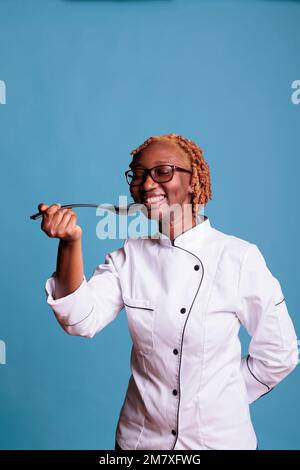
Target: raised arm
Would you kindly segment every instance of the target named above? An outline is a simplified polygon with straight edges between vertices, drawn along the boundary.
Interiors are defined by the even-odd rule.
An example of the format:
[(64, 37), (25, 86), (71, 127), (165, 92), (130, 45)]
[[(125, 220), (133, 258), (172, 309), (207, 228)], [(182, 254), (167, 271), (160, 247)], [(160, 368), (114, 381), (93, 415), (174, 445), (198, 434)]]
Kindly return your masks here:
[(54, 297), (56, 300), (73, 292), (79, 287), (83, 280), (84, 276), (82, 250), (82, 231), (81, 227), (77, 225), (77, 214), (71, 209), (61, 209), (60, 204), (54, 204), (50, 206), (42, 203), (38, 207), (39, 211), (43, 211), (43, 217), (41, 225), (42, 230), (51, 238), (59, 238), (59, 243), (57, 256), (56, 275), (57, 279)]
[[(46, 213), (43, 217), (42, 229), (51, 237), (55, 237), (60, 239), (58, 250), (56, 270), (46, 282), (45, 289), (47, 300), (61, 326), (68, 334), (87, 337), (92, 337), (114, 319), (124, 306), (118, 270), (125, 260), (123, 247), (106, 255), (105, 262), (96, 267), (91, 277), (88, 281), (84, 275), (81, 242), (82, 229), (76, 224), (77, 219), (73, 212), (68, 209), (59, 210), (59, 204), (50, 206), (46, 206)], [(45, 209), (44, 205), (39, 205), (39, 210)]]

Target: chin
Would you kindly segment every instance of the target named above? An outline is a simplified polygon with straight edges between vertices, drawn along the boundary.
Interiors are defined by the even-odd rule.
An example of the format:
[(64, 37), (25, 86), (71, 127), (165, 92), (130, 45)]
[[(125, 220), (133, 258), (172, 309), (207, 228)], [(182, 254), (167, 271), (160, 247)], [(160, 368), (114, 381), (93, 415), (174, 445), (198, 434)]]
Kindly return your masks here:
[(150, 208), (146, 208), (146, 214), (149, 219), (155, 220), (159, 221), (159, 220), (163, 221), (165, 217), (166, 219), (170, 216), (169, 215), (168, 207), (163, 207), (165, 208), (159, 207), (156, 208), (154, 207)]

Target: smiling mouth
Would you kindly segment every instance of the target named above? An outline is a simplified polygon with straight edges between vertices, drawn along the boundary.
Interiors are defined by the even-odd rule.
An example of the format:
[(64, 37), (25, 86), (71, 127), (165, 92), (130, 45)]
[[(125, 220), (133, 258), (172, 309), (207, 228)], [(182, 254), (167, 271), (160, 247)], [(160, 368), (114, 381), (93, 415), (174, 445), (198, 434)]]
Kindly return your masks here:
[(166, 195), (161, 195), (157, 196), (153, 196), (148, 198), (149, 197), (144, 197), (143, 202), (146, 207), (155, 205), (159, 205), (159, 204), (166, 199)]

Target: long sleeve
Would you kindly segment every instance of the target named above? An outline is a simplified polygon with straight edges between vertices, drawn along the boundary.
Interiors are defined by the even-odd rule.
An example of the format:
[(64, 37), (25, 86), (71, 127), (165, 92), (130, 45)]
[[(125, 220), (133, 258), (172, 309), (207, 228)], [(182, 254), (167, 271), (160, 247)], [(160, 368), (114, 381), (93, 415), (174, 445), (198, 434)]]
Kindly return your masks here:
[[(119, 276), (110, 253), (105, 256), (105, 263), (97, 266), (89, 280), (84, 276), (81, 284), (75, 291), (68, 295), (55, 300), (55, 289), (57, 280), (55, 271), (45, 283), (45, 289), (47, 301), (61, 326), (68, 334), (87, 337), (92, 337), (101, 330), (115, 318), (124, 306), (123, 302)], [(121, 252), (121, 249), (117, 251)]]
[(250, 243), (241, 266), (238, 294), (238, 306), (237, 315), (251, 337), (248, 356), (243, 358), (241, 364), (242, 372), (247, 390), (249, 403), (254, 401), (271, 390), (295, 368), (298, 362), (298, 351), (296, 334), (288, 312), (286, 302), (279, 281), (270, 273), (263, 256), (256, 245)]

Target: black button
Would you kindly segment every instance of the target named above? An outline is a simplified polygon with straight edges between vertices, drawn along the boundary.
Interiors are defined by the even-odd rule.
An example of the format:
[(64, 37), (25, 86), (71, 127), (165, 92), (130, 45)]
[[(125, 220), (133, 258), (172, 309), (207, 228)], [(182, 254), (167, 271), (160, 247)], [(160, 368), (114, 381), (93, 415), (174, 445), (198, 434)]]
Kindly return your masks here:
[(186, 309), (185, 308), (181, 308), (180, 312), (183, 313), (187, 312), (186, 311)]
[(176, 356), (178, 354), (178, 350), (176, 349), (174, 349), (173, 352)]
[(201, 268), (200, 267), (199, 265), (195, 265), (194, 268), (195, 271), (197, 271)]
[(171, 431), (173, 435), (176, 435), (176, 432), (173, 428), (172, 431)]
[(173, 395), (177, 396), (175, 395), (177, 395), (177, 390), (175, 388), (173, 391)]

